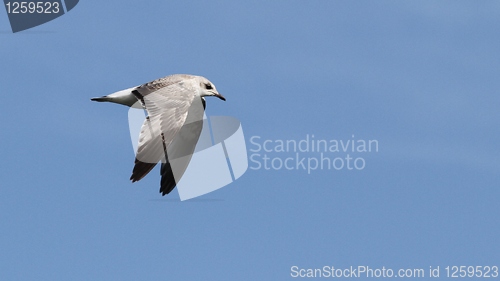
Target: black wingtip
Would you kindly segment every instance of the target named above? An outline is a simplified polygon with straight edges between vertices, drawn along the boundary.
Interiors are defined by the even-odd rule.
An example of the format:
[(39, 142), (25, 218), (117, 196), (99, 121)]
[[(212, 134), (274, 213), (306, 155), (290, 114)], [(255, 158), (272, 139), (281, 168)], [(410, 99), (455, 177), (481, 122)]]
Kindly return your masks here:
[(140, 180), (148, 174), (156, 165), (156, 163), (149, 163), (143, 162), (137, 159), (136, 158), (135, 163), (130, 179), (133, 183)]
[(176, 183), (170, 163), (162, 163), (160, 171), (161, 177), (160, 184), (160, 188), (159, 192), (164, 196), (169, 193), (176, 187)]

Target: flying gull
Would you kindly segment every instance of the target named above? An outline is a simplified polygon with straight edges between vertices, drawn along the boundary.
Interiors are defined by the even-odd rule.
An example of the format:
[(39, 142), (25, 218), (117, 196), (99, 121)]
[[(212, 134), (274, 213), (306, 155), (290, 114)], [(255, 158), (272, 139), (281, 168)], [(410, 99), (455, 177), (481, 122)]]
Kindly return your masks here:
[(188, 165), (202, 130), (204, 110), (206, 106), (204, 96), (215, 96), (225, 101), (225, 99), (208, 79), (200, 76), (177, 74), (155, 80), (145, 84), (127, 89), (105, 96), (91, 99), (92, 101), (117, 103), (130, 107), (143, 108), (148, 114), (141, 128), (135, 162), (130, 180), (134, 182), (138, 181), (148, 174), (158, 162), (162, 162), (160, 171), (161, 175), (160, 192), (164, 195), (169, 193), (173, 190), (184, 173)]

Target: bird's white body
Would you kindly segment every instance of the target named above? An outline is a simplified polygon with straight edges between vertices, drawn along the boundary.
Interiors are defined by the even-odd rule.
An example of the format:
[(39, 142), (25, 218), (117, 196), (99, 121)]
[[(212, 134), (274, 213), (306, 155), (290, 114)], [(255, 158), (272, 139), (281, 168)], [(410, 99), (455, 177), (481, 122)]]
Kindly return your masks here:
[(148, 114), (142, 126), (136, 156), (135, 166), (131, 178), (132, 182), (142, 179), (158, 162), (162, 162), (161, 172), (162, 176), (160, 192), (164, 195), (169, 193), (175, 186), (182, 176), (188, 165), (197, 143), (202, 129), (205, 104), (204, 96), (215, 96), (225, 100), (223, 96), (218, 93), (213, 84), (204, 77), (178, 74), (158, 79), (140, 86), (130, 88), (99, 98), (92, 98), (93, 101), (118, 103), (129, 107), (144, 108)]

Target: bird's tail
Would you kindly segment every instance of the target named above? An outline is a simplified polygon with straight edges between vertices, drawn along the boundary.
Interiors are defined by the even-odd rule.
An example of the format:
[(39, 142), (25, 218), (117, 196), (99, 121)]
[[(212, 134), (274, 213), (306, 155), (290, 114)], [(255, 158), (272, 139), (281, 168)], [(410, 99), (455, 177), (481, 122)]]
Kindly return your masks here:
[(137, 87), (131, 87), (133, 88), (126, 89), (106, 96), (91, 98), (91, 101), (104, 102), (111, 102), (120, 104), (125, 105), (131, 107), (137, 102), (137, 98), (132, 94), (132, 90), (133, 90)]
[(105, 96), (101, 97), (91, 98), (91, 101), (103, 102), (107, 102), (111, 101), (111, 98), (107, 97), (108, 96)]

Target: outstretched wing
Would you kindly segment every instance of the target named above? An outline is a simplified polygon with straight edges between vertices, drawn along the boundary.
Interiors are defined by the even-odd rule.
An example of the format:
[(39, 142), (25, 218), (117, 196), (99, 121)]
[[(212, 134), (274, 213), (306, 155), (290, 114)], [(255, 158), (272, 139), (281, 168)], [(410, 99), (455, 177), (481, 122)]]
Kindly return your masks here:
[(135, 164), (131, 177), (132, 182), (138, 181), (148, 174), (159, 161), (166, 162), (167, 157), (166, 153), (166, 149), (170, 144), (185, 122), (187, 117), (188, 111), (192, 103), (195, 96), (200, 96), (193, 80), (188, 76), (184, 77), (179, 75), (180, 77), (172, 76), (168, 79), (161, 79), (142, 85), (132, 92), (142, 104), (148, 115), (142, 126), (136, 155)]
[(202, 131), (204, 120), (203, 120), (205, 105), (204, 99), (196, 97), (193, 101), (188, 111), (188, 114), (185, 123), (176, 135), (171, 143), (167, 148), (168, 157), (166, 162), (162, 162), (160, 171), (161, 177), (160, 188), (160, 192), (163, 195), (170, 193), (174, 189), (186, 170), (194, 152)]

